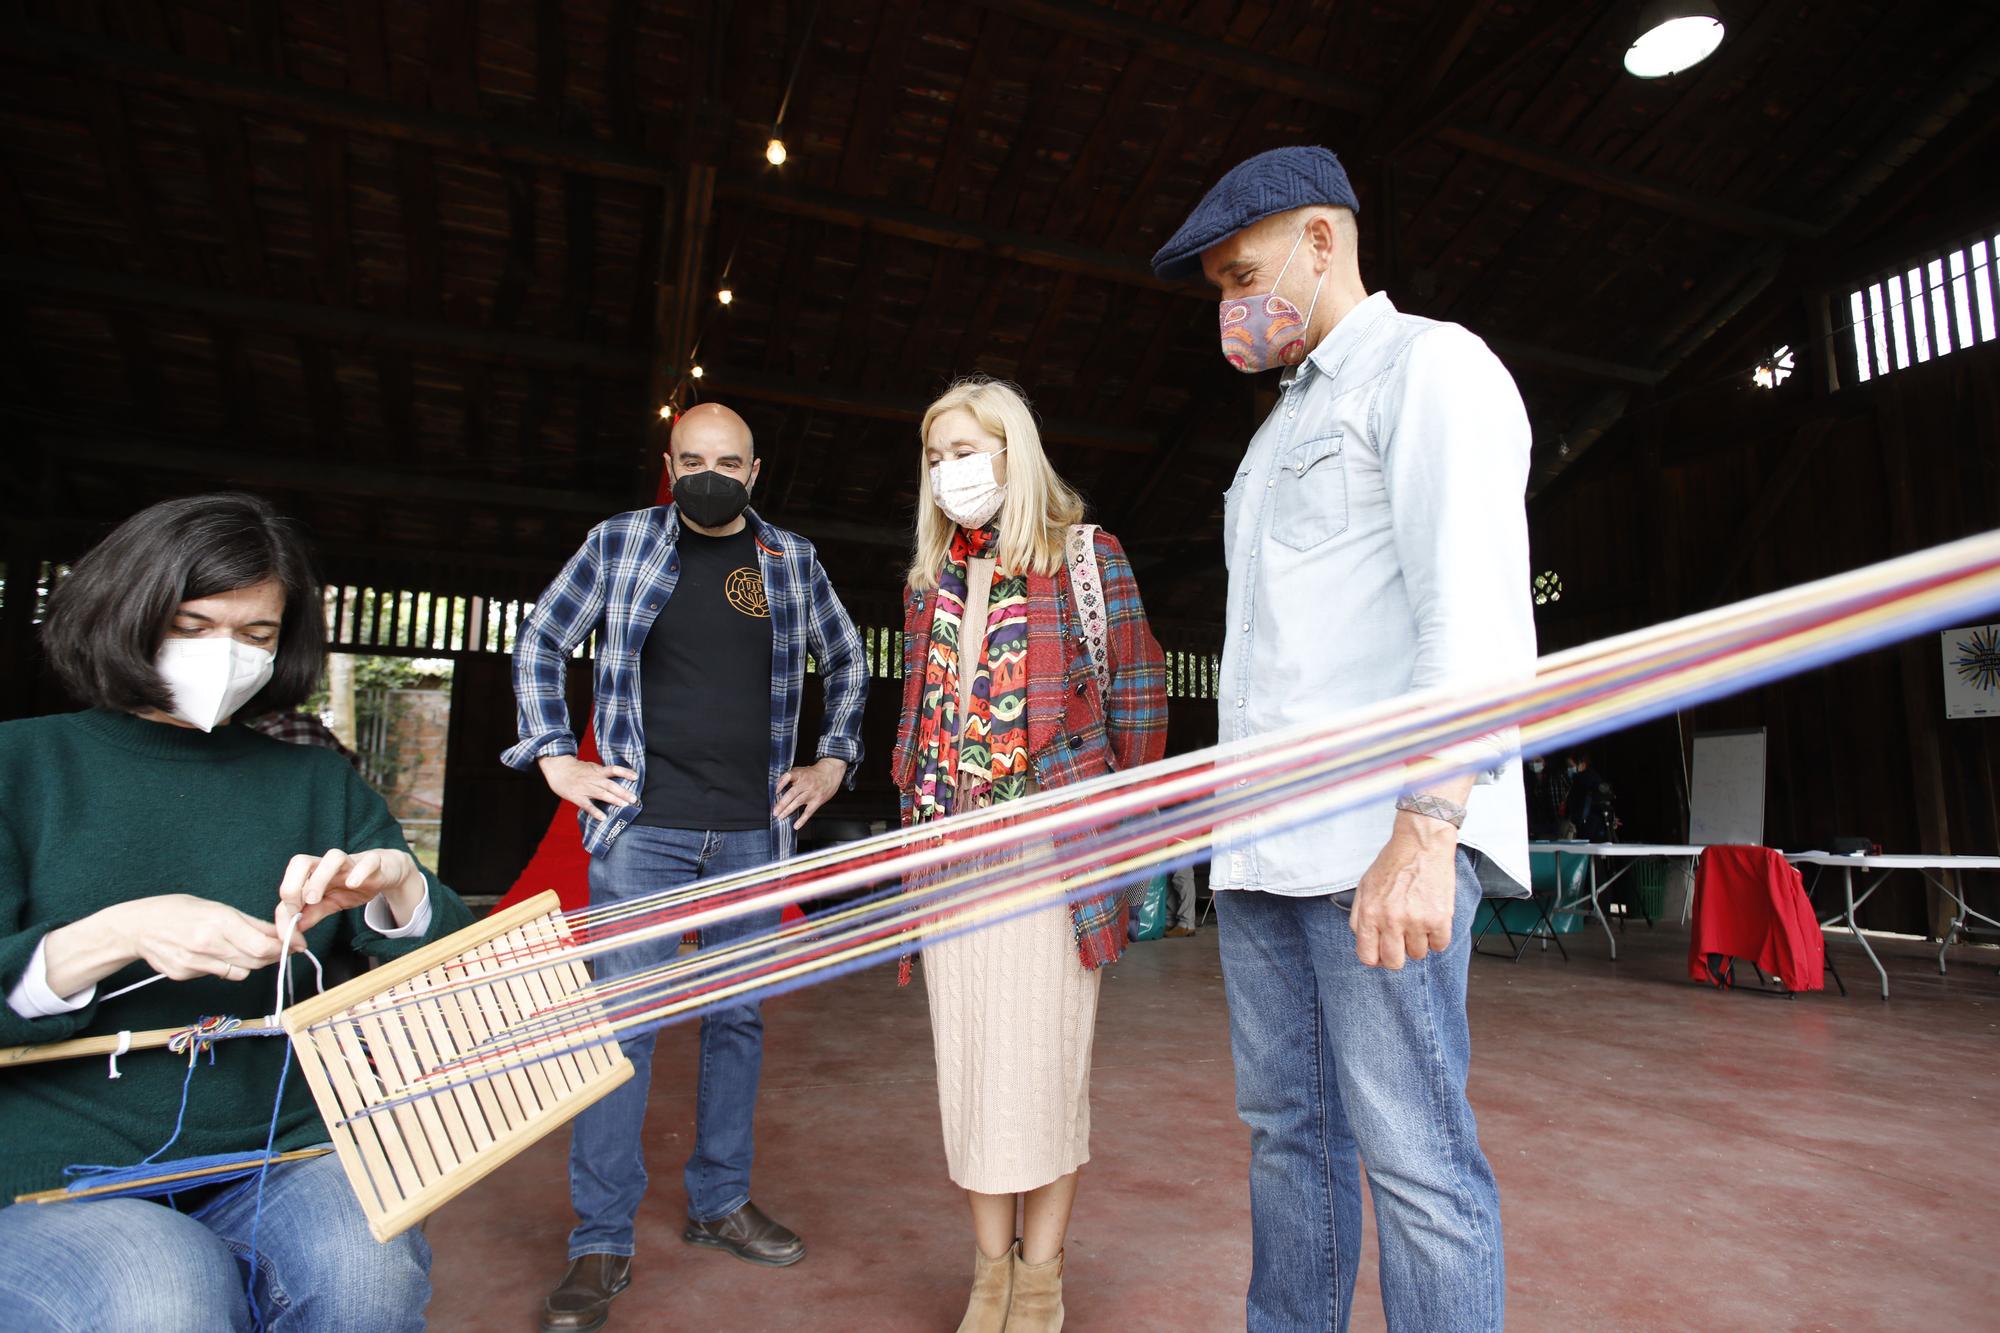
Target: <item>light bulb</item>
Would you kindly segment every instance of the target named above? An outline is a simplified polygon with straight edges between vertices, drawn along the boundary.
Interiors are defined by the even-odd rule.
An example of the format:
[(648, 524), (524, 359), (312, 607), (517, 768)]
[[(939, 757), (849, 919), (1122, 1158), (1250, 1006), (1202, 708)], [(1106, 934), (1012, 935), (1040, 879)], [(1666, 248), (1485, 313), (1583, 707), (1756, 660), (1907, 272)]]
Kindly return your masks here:
[(1715, 51), (1724, 37), (1724, 24), (1711, 4), (1669, 0), (1651, 4), (1640, 14), (1639, 33), (1623, 57), (1624, 68), (1637, 78), (1657, 78), (1675, 75), (1703, 61)]
[(734, 297), (733, 289), (724, 286), (717, 292), (716, 297), (719, 304), (726, 306), (732, 304)]
[(695, 379), (699, 379), (703, 378), (705, 373), (704, 369), (701, 365), (697, 364), (691, 367), (689, 372), (691, 377)]
[(666, 421), (671, 421), (674, 415), (674, 411), (671, 404), (661, 404), (658, 409), (658, 415), (661, 420)]
[(787, 159), (787, 150), (782, 140), (774, 136), (768, 142), (765, 153), (767, 161), (774, 166), (783, 165)]

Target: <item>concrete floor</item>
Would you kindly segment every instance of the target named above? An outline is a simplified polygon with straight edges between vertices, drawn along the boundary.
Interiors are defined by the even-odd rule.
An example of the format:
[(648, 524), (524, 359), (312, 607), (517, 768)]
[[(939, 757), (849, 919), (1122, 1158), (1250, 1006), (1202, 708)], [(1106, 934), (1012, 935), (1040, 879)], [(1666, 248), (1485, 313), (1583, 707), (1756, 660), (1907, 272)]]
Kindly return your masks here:
[[(1636, 926), (1612, 965), (1600, 934), (1571, 936), (1572, 958), (1473, 959), (1474, 1100), (1504, 1198), (1510, 1327), (1519, 1330), (1932, 1330), (1994, 1327), (2000, 1300), (2000, 1058), (2000, 986), (1991, 952), (1959, 951), (1948, 979), (1914, 946), (1889, 946), (1893, 1001), (1877, 1000), (1867, 962), (1847, 944), (1834, 950), (1851, 992), (1784, 999), (1704, 990), (1684, 980), (1684, 935)], [(758, 1131), (757, 1202), (808, 1237), (809, 1257), (791, 1270), (765, 1271), (678, 1241), (684, 1199), (678, 1175), (692, 1134), (693, 1030), (677, 1027), (662, 1038), (649, 1131), (655, 1185), (642, 1211), (634, 1284), (617, 1302), (611, 1329), (928, 1331), (954, 1328), (971, 1268), (969, 1229), (943, 1170), (924, 996), (877, 971), (772, 1002)], [(1093, 1146), (1070, 1241), (1066, 1298), (1071, 1329), (1218, 1330), (1240, 1328), (1249, 1254), (1245, 1135), (1236, 1120), (1215, 934), (1142, 946), (1106, 976), (1095, 1065)], [(564, 1267), (567, 1135), (548, 1139), (433, 1218), (435, 1330), (534, 1329), (542, 1296)], [(1381, 1329), (1371, 1229), (1353, 1328)]]

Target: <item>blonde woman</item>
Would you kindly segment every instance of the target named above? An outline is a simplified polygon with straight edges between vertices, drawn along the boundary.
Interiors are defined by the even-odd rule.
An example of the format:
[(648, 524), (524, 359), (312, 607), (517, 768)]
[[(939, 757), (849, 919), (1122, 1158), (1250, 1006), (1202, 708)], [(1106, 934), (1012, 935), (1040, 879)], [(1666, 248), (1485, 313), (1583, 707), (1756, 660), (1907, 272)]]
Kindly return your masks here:
[[(960, 381), (928, 408), (922, 422), (916, 542), (905, 591), (905, 691), (894, 764), (904, 824), (929, 821), (1151, 761), (1163, 755), (1167, 712), (1163, 661), (1122, 548), (1107, 532), (1079, 527), (1084, 504), (1048, 463), (1029, 406), (1015, 387), (983, 378)], [(1100, 969), (1121, 955), (1127, 934), (1123, 904), (1116, 894), (1030, 914), (987, 930), (925, 946), (924, 955), (947, 1160), (952, 1181), (967, 1192), (977, 1250), (973, 1288), (960, 1333), (1040, 1333), (1062, 1327), (1062, 1249), (1089, 1137), (1089, 1075)], [(1105, 665), (1095, 669), (1089, 639), (1103, 640)]]

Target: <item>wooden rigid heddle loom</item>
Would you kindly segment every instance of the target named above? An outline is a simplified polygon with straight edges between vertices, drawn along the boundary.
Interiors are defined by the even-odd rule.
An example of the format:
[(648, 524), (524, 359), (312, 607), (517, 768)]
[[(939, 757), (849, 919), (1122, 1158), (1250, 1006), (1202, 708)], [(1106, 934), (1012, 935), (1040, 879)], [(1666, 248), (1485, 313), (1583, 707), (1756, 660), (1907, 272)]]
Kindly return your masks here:
[[(792, 860), (610, 906), (563, 913), (549, 892), (279, 1013), (261, 1025), (214, 1018), (182, 1031), (127, 1033), (0, 1051), (0, 1067), (89, 1054), (113, 1056), (164, 1045), (190, 1057), (237, 1036), (287, 1037), (374, 1235), (384, 1240), (409, 1227), (624, 1082), (633, 1072), (617, 1040), (682, 1018), (796, 988), (907, 954), (913, 947), (1032, 911), (1112, 892), (1209, 855), (1214, 843), (1303, 825), (1491, 762), (1494, 752), (1540, 752), (1768, 682), (2000, 606), (2000, 532), (1552, 656), (1478, 687), (1410, 695), (1344, 716), (1172, 759)], [(755, 937), (679, 957), (673, 946), (690, 929), (817, 899), (833, 904)], [(221, 1164), (153, 1162), (115, 1170), (154, 1192), (223, 1169), (241, 1176), (268, 1168), (268, 1150)], [(643, 944), (656, 963), (593, 981), (586, 962)], [(97, 1197), (125, 1187), (86, 1181), (31, 1197), (39, 1201)]]
[(411, 1226), (630, 1078), (633, 1067), (588, 1004), (580, 1011), (575, 1043), (539, 1059), (424, 1096), (427, 1081), (534, 1016), (589, 995), (591, 980), (581, 959), (479, 981), (516, 958), (540, 955), (573, 943), (556, 894), (548, 892), (284, 1011), (280, 1018), (374, 1235), (383, 1241)]

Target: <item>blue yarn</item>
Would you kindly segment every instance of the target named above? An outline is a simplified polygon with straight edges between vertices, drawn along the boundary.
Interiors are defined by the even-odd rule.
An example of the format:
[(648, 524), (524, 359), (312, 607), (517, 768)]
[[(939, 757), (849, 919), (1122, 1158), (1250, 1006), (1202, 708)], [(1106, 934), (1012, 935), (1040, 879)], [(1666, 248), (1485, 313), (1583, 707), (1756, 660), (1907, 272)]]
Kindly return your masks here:
[[(255, 1292), (257, 1277), (257, 1244), (264, 1204), (264, 1188), (274, 1150), (291, 1060), (290, 1044), (286, 1045), (265, 1144), (261, 1151), (198, 1156), (161, 1163), (158, 1159), (177, 1142), (184, 1130), (191, 1085), (199, 1054), (205, 1052), (213, 1067), (216, 1041), (241, 1036), (281, 1036), (275, 1031), (256, 1029), (245, 1031), (221, 1031), (191, 1037), (189, 1058), (174, 1129), (164, 1144), (137, 1163), (127, 1166), (81, 1164), (64, 1167), (68, 1191), (100, 1190), (93, 1198), (159, 1198), (200, 1186), (257, 1178), (248, 1246), (245, 1294), (255, 1328), (261, 1333), (265, 1326)], [(199, 1181), (158, 1182), (159, 1166), (207, 1172)]]
[(264, 1203), (264, 1191), (283, 1105), (284, 1092), (292, 1057), (291, 1047), (287, 1043), (267, 1133), (262, 1163), (255, 1172), (257, 1180), (247, 1258), (248, 1275), (245, 1292), (255, 1327), (261, 1333), (264, 1325), (255, 1292), (257, 1276), (257, 1243)]

